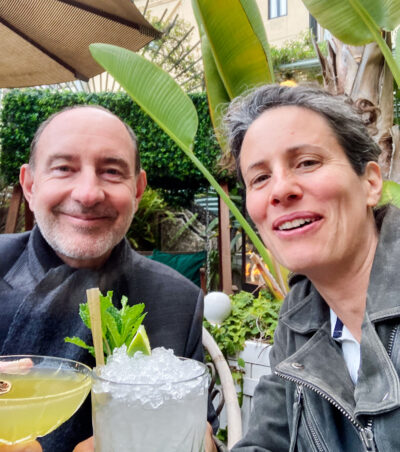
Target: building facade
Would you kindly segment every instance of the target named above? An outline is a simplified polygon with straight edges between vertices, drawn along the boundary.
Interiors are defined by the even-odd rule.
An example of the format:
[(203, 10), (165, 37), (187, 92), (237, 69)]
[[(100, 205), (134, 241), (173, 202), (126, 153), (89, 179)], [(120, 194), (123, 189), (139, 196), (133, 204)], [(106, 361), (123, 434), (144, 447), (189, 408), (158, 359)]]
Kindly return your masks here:
[[(308, 11), (301, 0), (256, 0), (262, 17), (264, 22), (268, 40), (270, 45), (279, 47), (283, 45), (285, 41), (296, 39), (302, 31), (303, 32), (313, 26), (316, 26)], [(135, 4), (142, 12), (147, 7), (147, 11), (152, 16), (160, 18), (162, 17), (166, 20), (171, 20), (177, 15), (195, 26), (196, 24), (191, 4), (191, 0), (136, 0)], [(198, 39), (197, 31), (191, 39)]]

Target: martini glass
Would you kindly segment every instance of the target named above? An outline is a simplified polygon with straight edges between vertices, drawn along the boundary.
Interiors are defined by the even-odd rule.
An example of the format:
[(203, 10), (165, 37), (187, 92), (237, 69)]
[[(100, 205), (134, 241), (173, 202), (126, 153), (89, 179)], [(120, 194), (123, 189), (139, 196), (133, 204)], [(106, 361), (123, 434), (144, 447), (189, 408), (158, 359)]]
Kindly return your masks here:
[(84, 364), (71, 360), (61, 358), (33, 355), (11, 355), (7, 356), (0, 356), (0, 445), (12, 445), (26, 442), (45, 435), (54, 430), (73, 415), (81, 405), (89, 393), (91, 386), (91, 369)]

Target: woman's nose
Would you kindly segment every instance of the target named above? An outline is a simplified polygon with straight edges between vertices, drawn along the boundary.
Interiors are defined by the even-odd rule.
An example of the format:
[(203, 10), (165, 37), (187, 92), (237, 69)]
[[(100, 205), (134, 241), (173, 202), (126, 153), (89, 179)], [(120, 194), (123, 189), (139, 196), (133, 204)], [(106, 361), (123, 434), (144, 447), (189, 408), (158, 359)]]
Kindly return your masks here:
[(71, 196), (74, 201), (78, 202), (82, 205), (86, 207), (91, 207), (105, 200), (105, 193), (100, 181), (97, 176), (94, 172), (86, 172), (81, 174), (79, 178), (77, 178), (75, 182), (76, 184), (72, 192)]
[(273, 176), (271, 182), (272, 182), (271, 187), (270, 202), (273, 206), (290, 204), (291, 203), (302, 198), (303, 194), (303, 191), (297, 178), (293, 174), (284, 173), (276, 176)]

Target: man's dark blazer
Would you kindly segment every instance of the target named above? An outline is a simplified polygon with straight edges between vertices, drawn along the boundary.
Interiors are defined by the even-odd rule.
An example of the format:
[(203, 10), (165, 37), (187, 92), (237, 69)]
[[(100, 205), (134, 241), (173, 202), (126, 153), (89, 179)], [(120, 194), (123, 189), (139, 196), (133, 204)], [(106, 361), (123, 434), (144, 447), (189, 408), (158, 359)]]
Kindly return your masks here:
[[(78, 336), (91, 343), (90, 333), (79, 318), (79, 304), (86, 302), (86, 289), (98, 286), (103, 294), (112, 289), (114, 301), (120, 300), (122, 295), (127, 296), (130, 304), (144, 302), (147, 315), (144, 322), (152, 348), (161, 346), (173, 349), (176, 355), (203, 360), (202, 337), (203, 296), (199, 288), (171, 268), (142, 256), (131, 249), (127, 240), (122, 240), (114, 249), (110, 257), (101, 269), (74, 269), (63, 263), (45, 241), (37, 227), (31, 232), (20, 234), (0, 234), (0, 310), (5, 313), (4, 321), (0, 320), (1, 354), (36, 354), (65, 357), (83, 362), (93, 367), (94, 361), (86, 350), (64, 342), (65, 336)], [(90, 400), (88, 399), (78, 413), (57, 430), (40, 440), (46, 452), (71, 452), (76, 444), (91, 435), (91, 423)]]

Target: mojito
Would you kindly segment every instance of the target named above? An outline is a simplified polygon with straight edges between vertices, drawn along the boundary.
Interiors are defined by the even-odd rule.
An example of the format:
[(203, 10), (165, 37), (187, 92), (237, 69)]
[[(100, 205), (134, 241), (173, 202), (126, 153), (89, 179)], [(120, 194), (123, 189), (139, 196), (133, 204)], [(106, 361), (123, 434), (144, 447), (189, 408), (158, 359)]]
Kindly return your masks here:
[(177, 358), (172, 351), (161, 348), (154, 349), (151, 356), (146, 356), (139, 352), (131, 358), (127, 356), (125, 346), (115, 350), (108, 360), (107, 365), (95, 370), (92, 389), (93, 423), (96, 452), (203, 452), (207, 413), (208, 381), (208, 372), (205, 365), (194, 360)]

